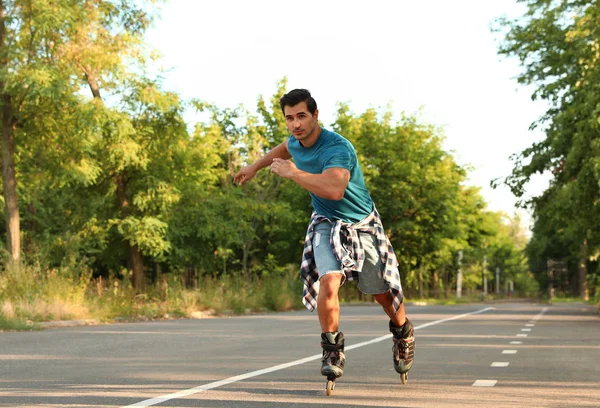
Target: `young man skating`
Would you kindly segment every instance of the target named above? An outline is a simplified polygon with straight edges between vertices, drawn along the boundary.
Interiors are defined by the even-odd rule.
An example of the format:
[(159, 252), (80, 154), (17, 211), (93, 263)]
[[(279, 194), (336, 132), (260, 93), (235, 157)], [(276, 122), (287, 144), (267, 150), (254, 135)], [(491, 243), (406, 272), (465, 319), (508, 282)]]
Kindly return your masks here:
[(258, 170), (270, 166), (272, 172), (297, 183), (310, 193), (314, 211), (307, 231), (301, 268), (301, 278), (304, 284), (303, 302), (310, 311), (317, 309), (322, 332), (321, 339), (323, 354), (321, 373), (332, 380), (342, 375), (345, 361), (343, 333), (339, 329), (339, 289), (345, 280), (358, 280), (358, 287), (363, 293), (373, 295), (390, 319), (389, 329), (393, 335), (393, 360), (396, 371), (403, 375), (403, 383), (412, 365), (414, 356), (414, 328), (406, 316), (397, 260), (365, 183), (353, 144), (340, 135), (319, 126), (317, 104), (306, 89), (295, 89), (284, 95), (279, 101), (291, 136), (255, 162), (241, 169), (234, 177), (234, 182), (243, 184), (253, 178)]

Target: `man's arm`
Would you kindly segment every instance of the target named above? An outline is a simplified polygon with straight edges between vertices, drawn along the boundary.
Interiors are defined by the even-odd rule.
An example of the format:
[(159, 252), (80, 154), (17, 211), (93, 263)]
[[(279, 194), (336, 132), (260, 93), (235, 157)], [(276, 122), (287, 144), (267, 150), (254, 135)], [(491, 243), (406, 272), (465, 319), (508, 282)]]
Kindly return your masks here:
[(350, 178), (350, 174), (349, 170), (342, 168), (330, 168), (326, 169), (320, 174), (313, 174), (299, 170), (291, 161), (275, 158), (271, 166), (271, 171), (276, 173), (281, 176), (292, 180), (310, 192), (322, 198), (332, 200), (341, 200), (343, 197)]
[(234, 182), (242, 185), (254, 177), (259, 170), (272, 164), (274, 159), (281, 159), (286, 160), (292, 157), (287, 149), (288, 139), (281, 143), (255, 162), (242, 168), (234, 177)]

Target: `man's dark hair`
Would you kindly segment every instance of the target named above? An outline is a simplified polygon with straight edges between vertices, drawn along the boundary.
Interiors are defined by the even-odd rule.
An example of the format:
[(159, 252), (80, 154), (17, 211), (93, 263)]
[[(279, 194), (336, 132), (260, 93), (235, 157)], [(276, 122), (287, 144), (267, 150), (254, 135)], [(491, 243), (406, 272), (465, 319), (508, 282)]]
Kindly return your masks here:
[(287, 106), (293, 107), (302, 102), (306, 102), (308, 110), (313, 116), (317, 109), (316, 102), (308, 90), (304, 89), (294, 89), (283, 96), (280, 100), (280, 106), (283, 113), (284, 111), (284, 107)]

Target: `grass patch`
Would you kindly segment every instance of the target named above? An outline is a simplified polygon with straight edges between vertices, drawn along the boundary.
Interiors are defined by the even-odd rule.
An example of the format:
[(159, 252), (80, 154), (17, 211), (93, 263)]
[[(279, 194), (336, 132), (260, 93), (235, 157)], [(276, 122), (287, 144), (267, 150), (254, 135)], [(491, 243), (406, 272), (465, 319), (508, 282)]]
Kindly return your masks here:
[(65, 269), (44, 269), (33, 266), (25, 266), (17, 270), (5, 270), (0, 273), (0, 330), (22, 330), (31, 329), (32, 323), (61, 320), (94, 320), (103, 322), (132, 321), (198, 316), (199, 312), (209, 312), (213, 314), (243, 314), (251, 312), (280, 311), (302, 308), (301, 298), (302, 290), (296, 267), (283, 268), (276, 274), (248, 280), (237, 274), (218, 277), (209, 276), (199, 279), (196, 290), (184, 287), (181, 277), (170, 274), (163, 275), (155, 285), (148, 286), (142, 294), (136, 291), (128, 280), (110, 279), (91, 279), (91, 273), (84, 269), (75, 272)]
[(34, 323), (20, 320), (21, 319), (7, 317), (0, 313), (0, 332), (5, 331), (18, 331), (33, 330), (37, 330), (41, 329), (40, 326)]
[[(598, 297), (594, 298), (592, 297), (587, 301), (586, 301), (581, 297), (571, 297), (557, 296), (552, 299), (553, 304), (554, 303), (586, 303), (592, 305), (599, 305), (600, 307), (600, 300)], [(545, 299), (547, 300), (550, 298), (546, 297)]]
[(581, 298), (577, 297), (554, 297), (552, 300), (552, 302), (557, 303), (578, 303), (583, 302), (585, 301)]

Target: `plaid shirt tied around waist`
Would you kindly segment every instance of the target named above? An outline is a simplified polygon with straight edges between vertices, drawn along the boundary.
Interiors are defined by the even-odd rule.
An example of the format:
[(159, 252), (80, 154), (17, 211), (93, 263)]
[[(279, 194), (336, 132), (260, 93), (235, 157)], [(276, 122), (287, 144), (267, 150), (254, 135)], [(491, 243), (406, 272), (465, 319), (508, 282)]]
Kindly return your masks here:
[[(371, 234), (377, 238), (377, 248), (383, 267), (383, 277), (392, 295), (394, 310), (397, 312), (403, 300), (403, 296), (397, 260), (391, 244), (385, 232), (378, 211), (374, 208), (373, 212), (359, 222), (354, 224), (338, 220), (333, 224), (330, 243), (333, 251), (340, 262), (344, 273), (347, 280), (358, 280), (365, 258), (363, 246), (359, 238), (359, 232)], [(312, 241), (315, 227), (319, 222), (326, 220), (331, 222), (328, 218), (313, 212), (305, 240), (300, 273), (300, 278), (304, 285), (302, 301), (309, 311), (316, 310), (319, 289), (318, 272), (314, 258)]]

